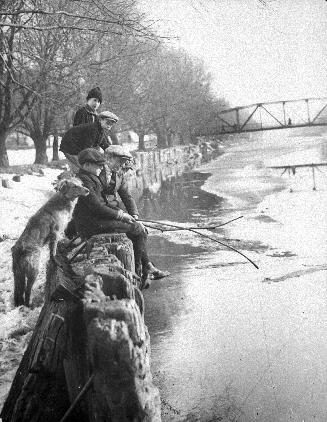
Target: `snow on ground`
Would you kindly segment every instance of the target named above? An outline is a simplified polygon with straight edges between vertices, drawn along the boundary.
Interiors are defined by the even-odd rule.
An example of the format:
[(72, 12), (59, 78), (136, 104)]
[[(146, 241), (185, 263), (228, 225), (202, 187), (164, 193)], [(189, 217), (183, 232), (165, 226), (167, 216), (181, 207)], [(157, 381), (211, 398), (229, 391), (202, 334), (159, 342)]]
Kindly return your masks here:
[[(327, 244), (326, 240), (327, 224), (326, 212), (327, 208), (327, 177), (320, 177), (319, 190), (315, 191), (309, 188), (304, 189), (302, 184), (298, 183), (298, 189), (291, 192), (288, 189), (268, 196), (255, 210), (247, 215), (245, 224), (235, 225), (226, 229), (230, 237), (236, 236), (242, 239), (259, 240), (270, 247), (267, 251), (255, 257), (255, 262), (260, 266), (255, 278), (259, 281), (276, 282), (296, 277), (301, 284), (301, 277), (311, 274), (312, 283), (320, 274), (323, 270), (325, 278), (327, 267), (326, 259), (327, 253)], [(292, 185), (294, 190), (294, 181)]]
[[(41, 264), (40, 273), (33, 290), (33, 302), (34, 309), (28, 309), (24, 307), (13, 308), (13, 277), (12, 273), (11, 248), (23, 230), (28, 220), (46, 201), (53, 190), (52, 183), (61, 171), (45, 168), (43, 174), (23, 175), (20, 182), (13, 182), (13, 188), (9, 189), (0, 186), (0, 238), (4, 241), (0, 242), (0, 253), (1, 257), (0, 268), (0, 347), (2, 358), (0, 362), (0, 407), (7, 392), (29, 338), (38, 316), (42, 303), (43, 282), (45, 278), (45, 268), (48, 252), (44, 250)], [(11, 180), (13, 174), (0, 174), (1, 178)]]
[[(316, 190), (313, 190), (312, 170), (308, 168), (298, 169), (295, 175), (283, 176), (286, 183), (285, 190), (269, 195), (259, 204), (255, 210), (246, 215), (246, 224), (240, 224), (237, 228), (237, 235), (242, 238), (251, 239), (257, 239), (269, 245), (277, 251), (283, 252), (290, 251), (298, 256), (298, 261), (303, 265), (326, 265), (327, 247), (326, 235), (327, 229), (327, 172), (315, 170)], [(281, 165), (287, 163), (306, 163), (321, 161), (318, 155), (316, 161), (312, 161), (312, 154), (304, 150), (291, 158), (284, 156), (282, 160), (270, 160), (268, 165)], [(234, 232), (231, 227), (230, 236)], [(307, 161), (310, 155), (311, 160)]]
[[(13, 188), (11, 189), (0, 187), (0, 199), (1, 203), (0, 212), (0, 236), (4, 241), (0, 243), (0, 252), (2, 257), (0, 265), (0, 302), (1, 310), (5, 312), (10, 305), (8, 301), (12, 293), (13, 282), (11, 268), (11, 256), (10, 249), (23, 230), (28, 220), (40, 207), (54, 191), (52, 184), (61, 170), (49, 169), (44, 169), (44, 175), (38, 174), (21, 176), (21, 182), (13, 182)], [(7, 325), (1, 318), (0, 323), (0, 339), (6, 337)], [(1, 178), (10, 180), (12, 175), (1, 174)]]
[[(35, 150), (36, 149), (32, 148), (31, 149), (17, 150), (7, 150), (9, 162), (10, 166), (17, 165), (33, 164), (35, 160)], [(47, 155), (49, 160), (51, 160), (52, 156), (52, 148), (47, 148)], [(65, 158), (63, 153), (59, 151), (59, 159), (63, 159)]]

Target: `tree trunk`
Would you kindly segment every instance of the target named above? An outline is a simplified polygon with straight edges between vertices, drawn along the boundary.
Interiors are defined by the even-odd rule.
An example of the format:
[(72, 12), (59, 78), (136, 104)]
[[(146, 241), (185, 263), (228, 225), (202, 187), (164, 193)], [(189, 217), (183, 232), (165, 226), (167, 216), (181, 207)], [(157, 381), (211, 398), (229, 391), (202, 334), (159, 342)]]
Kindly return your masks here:
[(167, 137), (160, 131), (156, 133), (157, 137), (157, 144), (158, 148), (168, 148)]
[(48, 163), (47, 150), (47, 146), (46, 139), (41, 138), (39, 139), (33, 139), (35, 147), (35, 153), (36, 151), (35, 158), (35, 164), (46, 164)]
[(54, 131), (53, 137), (54, 135), (52, 150), (53, 148), (53, 156), (52, 161), (58, 161), (59, 159), (59, 146), (58, 133), (56, 129)]
[(138, 150), (141, 151), (145, 151), (145, 134), (144, 132), (141, 132), (137, 135), (139, 135), (139, 143)]
[(167, 142), (169, 147), (172, 147), (173, 145), (173, 136), (172, 131), (171, 133), (168, 129), (167, 134)]
[(1, 134), (0, 132), (0, 167), (5, 167), (5, 168), (9, 167), (9, 161), (6, 146), (7, 133), (6, 132), (2, 132)]
[(190, 137), (191, 143), (196, 145), (198, 142), (198, 140), (195, 134), (191, 132), (190, 133)]
[(155, 125), (155, 131), (157, 138), (157, 147), (160, 148), (167, 148), (168, 146), (166, 134), (165, 134), (163, 129), (159, 125)]
[(180, 145), (186, 145), (185, 138), (183, 133), (180, 133), (179, 135)]

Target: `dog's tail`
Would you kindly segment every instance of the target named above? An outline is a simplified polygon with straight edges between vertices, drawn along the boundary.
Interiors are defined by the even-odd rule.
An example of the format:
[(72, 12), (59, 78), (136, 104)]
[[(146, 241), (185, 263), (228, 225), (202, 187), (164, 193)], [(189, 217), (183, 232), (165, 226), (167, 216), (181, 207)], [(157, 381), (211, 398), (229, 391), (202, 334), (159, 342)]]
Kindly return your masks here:
[(30, 296), (32, 287), (37, 277), (39, 269), (39, 259), (40, 255), (39, 251), (28, 251), (23, 249), (18, 246), (14, 245), (12, 248), (12, 266), (14, 278), (14, 305), (19, 306), (24, 305), (29, 306)]

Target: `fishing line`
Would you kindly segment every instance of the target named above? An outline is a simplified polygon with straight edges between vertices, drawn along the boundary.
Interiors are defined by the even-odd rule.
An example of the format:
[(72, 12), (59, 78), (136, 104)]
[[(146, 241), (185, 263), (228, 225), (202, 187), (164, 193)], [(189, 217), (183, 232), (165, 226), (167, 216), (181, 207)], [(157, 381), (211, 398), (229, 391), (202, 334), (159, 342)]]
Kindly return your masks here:
[[(239, 217), (233, 219), (221, 224), (215, 226), (211, 226), (193, 227), (184, 227), (168, 229), (161, 229), (157, 227), (149, 226), (147, 226), (147, 227), (162, 231), (168, 232), (171, 231), (176, 231), (193, 229), (198, 230), (213, 230), (219, 227), (221, 227), (239, 219), (243, 218), (243, 216), (239, 216)], [(137, 220), (140, 221), (149, 222), (151, 221), (141, 220)], [(158, 224), (162, 224), (160, 223), (155, 223)]]
[(149, 223), (163, 225), (180, 229), (182, 228), (189, 231), (211, 240), (239, 254), (245, 258), (247, 260), (257, 269), (259, 269), (259, 267), (249, 258), (244, 254), (231, 246), (228, 245), (212, 237), (205, 234), (199, 232), (194, 229), (190, 228), (184, 228), (180, 226), (166, 223), (162, 223), (157, 221), (149, 220), (137, 220), (145, 223)]

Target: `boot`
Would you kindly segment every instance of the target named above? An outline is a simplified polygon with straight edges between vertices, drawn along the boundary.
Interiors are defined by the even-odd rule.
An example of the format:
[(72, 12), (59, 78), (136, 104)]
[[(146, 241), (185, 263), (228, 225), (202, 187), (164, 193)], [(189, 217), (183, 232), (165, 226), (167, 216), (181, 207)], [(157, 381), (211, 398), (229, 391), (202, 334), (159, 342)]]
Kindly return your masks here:
[(166, 277), (170, 275), (170, 272), (168, 271), (164, 271), (160, 270), (154, 266), (152, 262), (149, 262), (147, 266), (146, 265), (146, 270), (148, 273), (148, 277), (151, 279), (155, 280), (160, 279)]

